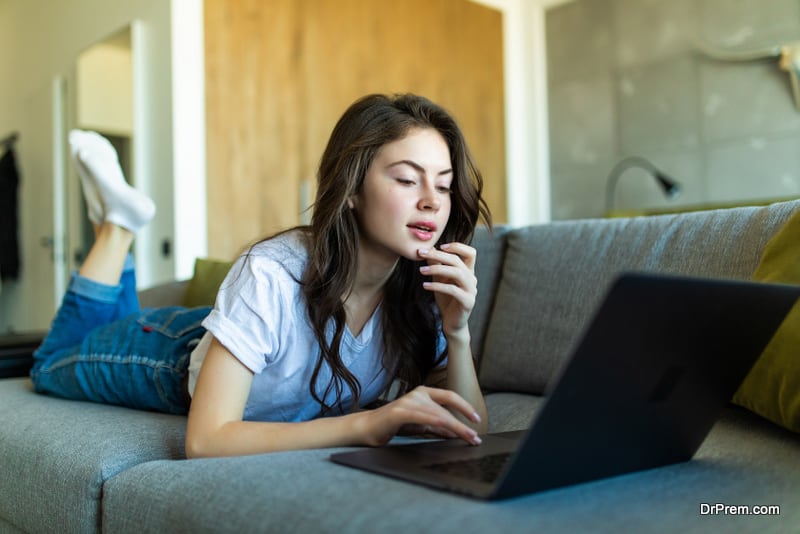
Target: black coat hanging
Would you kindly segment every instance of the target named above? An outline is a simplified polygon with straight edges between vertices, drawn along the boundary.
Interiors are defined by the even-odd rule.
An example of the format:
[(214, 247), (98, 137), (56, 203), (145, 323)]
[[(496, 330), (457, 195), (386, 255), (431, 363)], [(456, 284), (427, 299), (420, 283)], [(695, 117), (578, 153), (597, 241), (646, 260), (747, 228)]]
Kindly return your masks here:
[(17, 138), (17, 134), (13, 134), (0, 143), (4, 152), (0, 160), (0, 280), (5, 281), (18, 278), (20, 270), (19, 229), (18, 204), (18, 190), (20, 179), (16, 163), (16, 159), (13, 145)]

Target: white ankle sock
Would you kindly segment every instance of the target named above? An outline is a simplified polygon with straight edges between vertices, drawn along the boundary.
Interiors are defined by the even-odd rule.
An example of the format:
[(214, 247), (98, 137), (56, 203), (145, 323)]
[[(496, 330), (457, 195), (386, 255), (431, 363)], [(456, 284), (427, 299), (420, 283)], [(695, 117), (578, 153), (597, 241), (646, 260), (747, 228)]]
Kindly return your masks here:
[(116, 224), (133, 232), (137, 231), (151, 220), (155, 214), (155, 205), (149, 197), (133, 188), (126, 182), (114, 148), (105, 138), (93, 132), (82, 132), (77, 138), (77, 161), (101, 197), (104, 210), (104, 220)]
[(84, 132), (77, 130), (72, 130), (69, 135), (70, 154), (78, 172), (87, 208), (88, 216), (89, 220), (95, 224), (102, 224), (104, 217), (104, 210), (102, 198), (97, 190), (93, 180), (78, 159), (78, 152)]

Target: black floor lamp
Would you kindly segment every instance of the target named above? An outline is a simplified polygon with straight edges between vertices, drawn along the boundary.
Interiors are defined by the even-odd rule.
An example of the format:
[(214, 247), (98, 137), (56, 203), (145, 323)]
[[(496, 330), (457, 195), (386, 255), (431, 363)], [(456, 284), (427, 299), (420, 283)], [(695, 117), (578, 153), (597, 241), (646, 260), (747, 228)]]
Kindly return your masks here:
[(614, 166), (608, 176), (606, 186), (606, 214), (610, 214), (613, 209), (615, 189), (620, 178), (626, 169), (633, 167), (637, 167), (648, 171), (658, 183), (664, 194), (668, 198), (675, 198), (681, 193), (681, 185), (660, 170), (648, 160), (642, 157), (636, 156), (632, 156), (622, 160)]

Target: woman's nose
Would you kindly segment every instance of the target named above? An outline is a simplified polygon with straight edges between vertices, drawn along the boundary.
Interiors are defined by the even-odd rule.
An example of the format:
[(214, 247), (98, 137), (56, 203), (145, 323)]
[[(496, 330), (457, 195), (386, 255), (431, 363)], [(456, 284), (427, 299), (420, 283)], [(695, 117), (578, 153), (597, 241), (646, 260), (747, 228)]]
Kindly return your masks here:
[(437, 211), (440, 209), (441, 203), (440, 199), (437, 196), (435, 191), (431, 188), (424, 188), (423, 193), (419, 201), (419, 208), (422, 210), (430, 210)]

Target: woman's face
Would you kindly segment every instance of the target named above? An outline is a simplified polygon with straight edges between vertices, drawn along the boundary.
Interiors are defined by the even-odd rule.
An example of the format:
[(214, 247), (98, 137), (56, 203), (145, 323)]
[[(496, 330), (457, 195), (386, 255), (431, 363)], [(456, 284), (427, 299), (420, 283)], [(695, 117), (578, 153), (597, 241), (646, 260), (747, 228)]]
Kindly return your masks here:
[(360, 229), (362, 258), (372, 257), (394, 263), (399, 256), (414, 260), (420, 259), (416, 252), (422, 248), (432, 248), (442, 234), (449, 218), (451, 207), (450, 189), (453, 177), (453, 172), (449, 149), (444, 139), (437, 130), (429, 128), (412, 128), (405, 137), (389, 143), (380, 148), (369, 167), (360, 191), (349, 199), (349, 206), (355, 210)]

